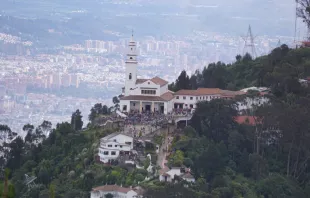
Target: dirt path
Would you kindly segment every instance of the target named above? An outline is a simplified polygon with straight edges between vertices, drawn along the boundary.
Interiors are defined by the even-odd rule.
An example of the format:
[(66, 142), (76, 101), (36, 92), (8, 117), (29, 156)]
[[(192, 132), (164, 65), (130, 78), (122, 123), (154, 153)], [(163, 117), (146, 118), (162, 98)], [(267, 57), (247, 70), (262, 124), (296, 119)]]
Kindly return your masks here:
[(167, 154), (166, 150), (167, 152), (169, 145), (169, 139), (171, 139), (171, 137), (167, 135), (166, 134), (164, 142), (161, 147), (160, 147), (157, 161), (157, 165), (161, 167), (161, 169), (164, 169), (165, 168), (165, 164), (167, 160), (166, 159)]

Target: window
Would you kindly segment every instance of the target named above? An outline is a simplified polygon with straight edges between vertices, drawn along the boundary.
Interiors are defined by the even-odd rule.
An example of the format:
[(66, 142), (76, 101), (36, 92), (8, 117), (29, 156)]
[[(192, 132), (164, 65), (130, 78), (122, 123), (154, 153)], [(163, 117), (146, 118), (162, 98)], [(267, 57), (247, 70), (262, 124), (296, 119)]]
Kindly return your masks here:
[(191, 103), (190, 108), (193, 108), (193, 104), (192, 105)]
[(124, 146), (120, 145), (120, 149), (121, 148)]
[(127, 111), (127, 105), (124, 105), (123, 107), (123, 111)]
[(156, 95), (156, 90), (141, 90), (141, 94), (150, 95)]
[(193, 100), (193, 97), (190, 97), (190, 100)]
[(131, 48), (131, 52), (133, 49), (134, 48)]
[(108, 145), (108, 147), (112, 147), (112, 145)]
[(183, 99), (186, 100), (186, 98), (187, 97), (183, 96)]
[(130, 72), (129, 76), (129, 80), (133, 79), (132, 78), (132, 74)]
[(117, 152), (113, 151), (112, 150), (111, 155), (116, 155), (116, 153)]
[(135, 103), (133, 103), (133, 106), (135, 106)]
[(109, 151), (104, 151), (103, 154), (105, 155), (109, 155)]
[(116, 148), (118, 145), (115, 145)]
[(179, 99), (179, 96), (176, 96), (176, 99)]
[(130, 61), (131, 60), (134, 58), (130, 57)]
[(125, 144), (130, 145), (131, 145), (131, 142), (125, 142)]
[(196, 100), (198, 100), (198, 97), (196, 97)]

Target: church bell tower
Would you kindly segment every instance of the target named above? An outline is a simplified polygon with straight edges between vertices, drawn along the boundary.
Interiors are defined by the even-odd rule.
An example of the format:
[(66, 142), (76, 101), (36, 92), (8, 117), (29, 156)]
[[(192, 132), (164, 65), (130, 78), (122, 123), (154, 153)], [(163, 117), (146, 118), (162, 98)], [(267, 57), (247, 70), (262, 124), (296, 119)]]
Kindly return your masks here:
[(135, 88), (137, 77), (137, 64), (138, 66), (137, 57), (137, 47), (136, 43), (133, 38), (133, 33), (127, 49), (127, 55), (125, 64), (126, 70), (125, 89), (125, 96), (131, 95), (131, 90)]

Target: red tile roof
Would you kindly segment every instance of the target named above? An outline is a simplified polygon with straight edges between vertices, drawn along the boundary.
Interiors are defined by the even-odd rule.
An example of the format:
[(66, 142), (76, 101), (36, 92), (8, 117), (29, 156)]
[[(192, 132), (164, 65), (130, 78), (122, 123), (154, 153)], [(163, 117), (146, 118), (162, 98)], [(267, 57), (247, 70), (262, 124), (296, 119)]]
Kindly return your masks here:
[(237, 116), (236, 115), (235, 120), (238, 124), (243, 124), (250, 125), (254, 126), (256, 123), (257, 121), (258, 123), (257, 118), (258, 117), (250, 116)]
[(151, 79), (138, 79), (136, 80), (136, 84), (141, 84), (149, 80), (156, 84), (161, 86), (161, 87), (169, 83), (167, 82), (169, 81), (162, 80), (164, 79), (157, 77), (155, 77)]
[(194, 96), (209, 95), (221, 95), (223, 97), (235, 97), (237, 95), (241, 95), (245, 94), (244, 92), (236, 91), (222, 90), (218, 88), (199, 88), (196, 90), (184, 90), (186, 89), (180, 90), (173, 95), (190, 95)]
[(174, 97), (173, 92), (167, 92), (162, 95), (160, 97), (166, 101), (171, 101)]
[(155, 77), (151, 79), (152, 82), (156, 84), (161, 86), (161, 87), (169, 83), (167, 82), (169, 81), (162, 80), (164, 79), (157, 77)]
[(182, 178), (194, 179), (194, 177), (195, 176), (191, 175), (191, 173), (187, 173), (183, 175), (182, 174)]
[(104, 185), (106, 186), (101, 186), (93, 188), (92, 191), (96, 191), (111, 192), (116, 192), (127, 193), (131, 190), (133, 189), (129, 188), (126, 188), (115, 185)]

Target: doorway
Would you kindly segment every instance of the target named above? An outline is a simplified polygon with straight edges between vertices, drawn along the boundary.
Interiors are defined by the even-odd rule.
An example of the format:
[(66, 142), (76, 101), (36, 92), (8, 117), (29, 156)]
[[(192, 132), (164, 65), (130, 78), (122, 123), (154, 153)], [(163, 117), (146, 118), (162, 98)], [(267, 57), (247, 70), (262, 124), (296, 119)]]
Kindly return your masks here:
[(147, 111), (151, 111), (151, 105), (145, 105), (145, 110)]
[(162, 115), (164, 112), (164, 106), (161, 106), (160, 108)]

